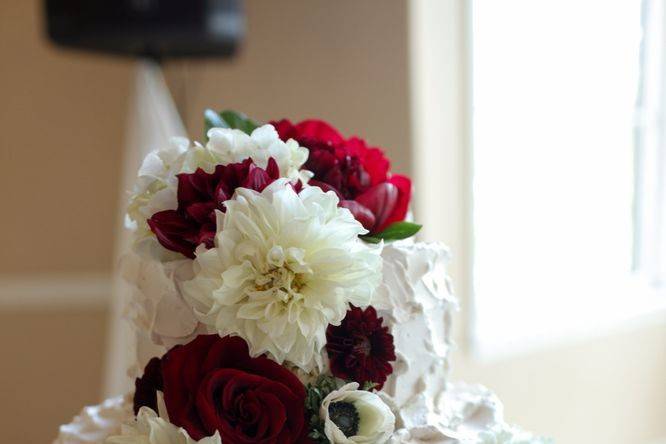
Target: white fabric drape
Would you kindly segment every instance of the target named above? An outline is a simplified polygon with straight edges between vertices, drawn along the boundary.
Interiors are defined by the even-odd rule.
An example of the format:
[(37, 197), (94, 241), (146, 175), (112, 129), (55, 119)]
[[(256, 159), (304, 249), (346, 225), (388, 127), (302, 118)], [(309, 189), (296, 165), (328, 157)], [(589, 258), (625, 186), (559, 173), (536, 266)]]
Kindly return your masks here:
[(137, 64), (137, 69), (133, 95), (131, 100), (128, 114), (127, 133), (121, 173), (120, 206), (121, 214), (118, 221), (114, 256), (116, 266), (113, 283), (109, 333), (103, 395), (107, 397), (125, 393), (131, 388), (132, 380), (128, 375), (128, 369), (135, 364), (137, 356), (150, 353), (151, 345), (146, 339), (136, 335), (133, 329), (122, 316), (130, 291), (119, 276), (118, 265), (120, 257), (129, 247), (129, 232), (124, 229), (124, 213), (127, 202), (128, 191), (132, 189), (136, 174), (143, 158), (149, 151), (166, 145), (171, 137), (186, 135), (185, 128), (170, 94), (160, 66), (151, 61), (142, 61)]

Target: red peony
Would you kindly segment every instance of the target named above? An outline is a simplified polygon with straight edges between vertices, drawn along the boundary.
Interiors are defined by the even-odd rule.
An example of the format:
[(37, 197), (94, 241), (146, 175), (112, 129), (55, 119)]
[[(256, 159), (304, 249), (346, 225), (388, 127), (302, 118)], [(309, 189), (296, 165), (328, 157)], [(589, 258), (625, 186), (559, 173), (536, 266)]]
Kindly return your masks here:
[(305, 425), (305, 388), (298, 378), (290, 371), (266, 357), (250, 358), (246, 342), (238, 337), (228, 337), (221, 338), (217, 335), (202, 335), (185, 345), (177, 346), (168, 351), (161, 360), (164, 400), (170, 422), (185, 429), (195, 441), (219, 431), (223, 444), (244, 444), (251, 443), (282, 444), (306, 442), (307, 429)]
[(331, 374), (341, 379), (354, 381), (363, 384), (367, 382), (374, 382), (378, 390), (382, 388), (388, 376), (392, 373), (393, 369), (390, 362), (396, 359), (392, 335), (388, 331), (388, 327), (382, 325), (383, 318), (378, 318), (375, 309), (371, 306), (363, 310), (353, 306), (347, 313), (340, 326), (329, 325), (326, 333), (327, 339), (326, 347), (330, 361)]
[(161, 211), (148, 218), (148, 224), (162, 246), (169, 250), (181, 253), (190, 258), (194, 258), (195, 249), (202, 243), (208, 248), (212, 248), (216, 231), (216, 219), (215, 210), (226, 211), (224, 202), (232, 197), (236, 188), (242, 187), (260, 191), (279, 177), (279, 168), (274, 159), (270, 157), (266, 170), (256, 166), (250, 158), (238, 164), (218, 165), (213, 173), (208, 173), (199, 168), (193, 173), (178, 174), (178, 209)]
[(340, 206), (348, 208), (359, 222), (372, 234), (382, 232), (390, 223), (403, 221), (406, 216), (411, 196), (411, 181), (408, 177), (389, 173), (390, 163), (381, 149), (367, 146), (366, 141), (355, 137), (344, 139), (337, 130), (325, 122), (317, 120), (306, 120), (294, 125), (288, 120), (284, 119), (277, 122), (271, 122), (278, 132), (282, 140), (295, 139), (301, 145), (309, 149), (309, 157), (303, 168), (313, 172), (314, 176), (310, 184), (319, 186), (323, 189), (336, 191), (340, 199)]

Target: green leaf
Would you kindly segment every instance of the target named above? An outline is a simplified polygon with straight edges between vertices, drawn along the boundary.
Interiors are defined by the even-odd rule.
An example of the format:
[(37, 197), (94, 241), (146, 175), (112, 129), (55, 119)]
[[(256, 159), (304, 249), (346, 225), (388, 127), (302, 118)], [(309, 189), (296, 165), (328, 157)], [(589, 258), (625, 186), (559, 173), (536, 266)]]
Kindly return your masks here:
[(382, 240), (389, 241), (405, 239), (414, 235), (423, 227), (421, 225), (410, 222), (403, 221), (401, 222), (396, 222), (388, 226), (386, 229), (379, 233), (361, 236), (364, 241), (371, 243), (378, 243)]
[(371, 391), (376, 388), (378, 384), (374, 382), (370, 381), (365, 381), (367, 382), (364, 382), (361, 388), (362, 390), (367, 391)]
[(375, 237), (368, 235), (363, 235), (359, 237), (368, 243), (377, 244), (381, 242), (382, 240), (381, 238)]
[(238, 129), (248, 134), (249, 134), (260, 125), (259, 124), (242, 113), (231, 110), (225, 110), (218, 113), (208, 108), (204, 113), (204, 139), (207, 140), (207, 133), (212, 128), (227, 128)]
[(324, 423), (319, 416), (319, 412), (323, 399), (331, 392), (340, 387), (335, 378), (325, 375), (321, 375), (312, 383), (307, 384), (306, 389), (305, 410), (306, 408), (306, 418), (309, 418), (308, 424), (309, 432), (308, 436), (312, 439), (315, 444), (330, 444), (325, 434), (324, 427)]

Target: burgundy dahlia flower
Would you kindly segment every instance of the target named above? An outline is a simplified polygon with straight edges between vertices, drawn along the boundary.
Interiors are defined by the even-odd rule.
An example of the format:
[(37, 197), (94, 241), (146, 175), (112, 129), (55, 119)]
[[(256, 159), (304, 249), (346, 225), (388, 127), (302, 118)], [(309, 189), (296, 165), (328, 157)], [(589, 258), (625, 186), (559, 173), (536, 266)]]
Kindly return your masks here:
[(327, 339), (326, 348), (329, 356), (331, 372), (335, 376), (342, 379), (354, 381), (363, 384), (369, 382), (375, 383), (378, 390), (382, 388), (387, 378), (394, 371), (389, 361), (395, 361), (396, 357), (392, 335), (388, 331), (388, 327), (382, 325), (383, 318), (378, 318), (375, 309), (371, 306), (364, 310), (352, 306), (340, 326), (329, 325), (326, 333)]
[(359, 222), (373, 234), (381, 232), (392, 223), (405, 220), (411, 196), (411, 181), (408, 177), (389, 173), (390, 163), (381, 149), (367, 146), (365, 140), (354, 137), (345, 140), (338, 131), (327, 123), (319, 120), (306, 120), (294, 125), (288, 120), (284, 119), (276, 122), (271, 122), (278, 132), (282, 140), (295, 139), (300, 145), (309, 149), (309, 157), (303, 168), (313, 172), (314, 176), (309, 184), (319, 186), (326, 191), (334, 190), (340, 198), (340, 206), (348, 208)]
[(169, 250), (181, 253), (189, 258), (194, 258), (195, 249), (202, 243), (208, 248), (212, 248), (216, 231), (216, 219), (215, 210), (226, 212), (224, 202), (232, 197), (236, 188), (241, 187), (261, 191), (280, 176), (278, 165), (274, 159), (270, 158), (265, 170), (255, 165), (251, 159), (238, 163), (217, 166), (212, 174), (199, 168), (193, 173), (178, 174), (178, 189), (177, 193), (178, 205), (177, 210), (166, 210), (155, 213), (147, 222), (160, 244)]

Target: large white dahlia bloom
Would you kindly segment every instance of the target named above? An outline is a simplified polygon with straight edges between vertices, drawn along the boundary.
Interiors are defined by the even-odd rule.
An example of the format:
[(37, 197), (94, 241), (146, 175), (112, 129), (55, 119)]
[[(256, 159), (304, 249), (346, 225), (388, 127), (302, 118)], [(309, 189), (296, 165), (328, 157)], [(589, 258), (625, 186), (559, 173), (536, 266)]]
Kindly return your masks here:
[(134, 246), (137, 251), (145, 255), (157, 258), (163, 261), (182, 258), (179, 254), (165, 249), (160, 246), (150, 230), (146, 222), (152, 215), (160, 211), (177, 208), (177, 175), (181, 173), (193, 173), (199, 167), (210, 173), (214, 171), (215, 166), (241, 162), (250, 157), (258, 167), (266, 168), (269, 158), (274, 158), (280, 170), (280, 175), (294, 180), (299, 179), (306, 183), (311, 174), (301, 169), (308, 157), (308, 150), (293, 140), (282, 142), (273, 126), (267, 124), (256, 129), (249, 135), (237, 129), (213, 128), (208, 131), (209, 142), (204, 146), (198, 143), (191, 144), (189, 140), (184, 138), (173, 138), (168, 146), (148, 154), (140, 167), (137, 180), (129, 201), (126, 222), (127, 227), (135, 231)]
[(218, 433), (210, 437), (203, 438), (199, 440), (192, 439), (185, 430), (176, 426), (161, 418), (152, 410), (146, 407), (142, 407), (139, 411), (135, 421), (123, 426), (121, 434), (109, 437), (103, 442), (106, 444), (221, 444), (221, 440)]
[(381, 278), (381, 246), (370, 246), (358, 239), (358, 235), (366, 232), (347, 209), (338, 207), (338, 199), (333, 192), (324, 193), (319, 187), (305, 187), (298, 195), (285, 179), (279, 179), (260, 193), (246, 189), (238, 189), (234, 199), (228, 201), (226, 214), (218, 213), (218, 231), (214, 249), (199, 248), (195, 262), (195, 279), (182, 283), (184, 295), (204, 323), (213, 326), (222, 335), (238, 335), (246, 340), (253, 356), (268, 352), (279, 363), (287, 361), (307, 372), (322, 366), (321, 350), (325, 344), (325, 330), (329, 324), (340, 325), (350, 304), (367, 307)]

